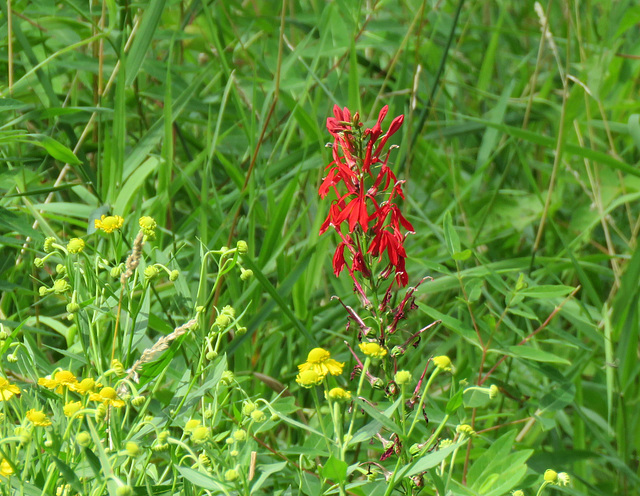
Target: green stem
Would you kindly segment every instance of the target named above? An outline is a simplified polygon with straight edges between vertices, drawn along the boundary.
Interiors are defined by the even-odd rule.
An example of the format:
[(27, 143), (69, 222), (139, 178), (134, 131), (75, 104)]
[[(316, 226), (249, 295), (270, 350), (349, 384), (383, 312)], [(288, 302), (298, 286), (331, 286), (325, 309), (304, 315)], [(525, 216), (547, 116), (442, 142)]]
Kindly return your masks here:
[(428, 391), (430, 386), (434, 379), (440, 372), (440, 368), (436, 367), (429, 378), (421, 396), (415, 415), (408, 433), (406, 437), (410, 437), (412, 432), (416, 425), (426, 398), (427, 391)]

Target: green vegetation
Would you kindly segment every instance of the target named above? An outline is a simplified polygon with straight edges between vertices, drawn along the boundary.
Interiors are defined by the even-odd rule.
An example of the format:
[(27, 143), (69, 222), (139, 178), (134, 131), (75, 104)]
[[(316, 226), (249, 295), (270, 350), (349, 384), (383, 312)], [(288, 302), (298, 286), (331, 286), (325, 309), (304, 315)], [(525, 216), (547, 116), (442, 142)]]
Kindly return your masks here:
[[(0, 3), (0, 397), (0, 495), (9, 495), (386, 495), (636, 495), (640, 490), (639, 342), (640, 214), (640, 106), (638, 102), (640, 10), (631, 0), (546, 2), (471, 1), (168, 1), (13, 1)], [(331, 162), (351, 151), (326, 145), (351, 136), (365, 192), (366, 213), (319, 234), (331, 207), (344, 210), (331, 187), (323, 199), (318, 194)], [(381, 153), (405, 191), (403, 200), (393, 182), (379, 187), (362, 170), (368, 137), (352, 130), (373, 128), (383, 106), (389, 107), (382, 134), (397, 115), (405, 118)], [(391, 199), (406, 218), (389, 250), (374, 249), (378, 208)], [(335, 106), (351, 109), (332, 134), (326, 127)], [(347, 267), (336, 278), (334, 251), (343, 242)], [(406, 251), (406, 288), (397, 272), (402, 245)], [(352, 278), (349, 245), (364, 257)], [(383, 167), (372, 162), (374, 178)]]

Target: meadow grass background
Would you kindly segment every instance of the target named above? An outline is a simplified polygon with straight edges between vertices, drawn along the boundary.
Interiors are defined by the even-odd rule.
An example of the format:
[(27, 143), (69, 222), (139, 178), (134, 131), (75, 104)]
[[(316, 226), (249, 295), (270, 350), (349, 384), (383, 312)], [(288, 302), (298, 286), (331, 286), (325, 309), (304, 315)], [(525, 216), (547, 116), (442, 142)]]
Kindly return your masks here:
[[(344, 362), (351, 358), (342, 341), (353, 342), (342, 307), (329, 299), (334, 294), (357, 306), (348, 277), (332, 275), (331, 257), (337, 241), (333, 234), (317, 235), (330, 203), (318, 199), (317, 190), (331, 156), (325, 124), (334, 104), (357, 110), (369, 124), (383, 105), (390, 105), (389, 116), (406, 115), (391, 158), (396, 176), (406, 181), (404, 211), (417, 231), (406, 242), (410, 285), (430, 275), (417, 294), (419, 308), (409, 316), (408, 326), (417, 329), (441, 319), (409, 356), (405, 367), (420, 373), (429, 356), (447, 354), (456, 366), (454, 379), (477, 383), (502, 357), (490, 380), (501, 388), (500, 400), (474, 417), (477, 429), (489, 429), (466, 456), (475, 461), (502, 434), (515, 430), (518, 449), (534, 449), (523, 487), (533, 484), (547, 467), (572, 474), (572, 487), (554, 490), (583, 495), (637, 494), (639, 490), (638, 328), (640, 197), (639, 8), (633, 1), (552, 1), (542, 3), (548, 24), (529, 1), (266, 1), (34, 2), (15, 0), (1, 3), (0, 170), (0, 321), (11, 337), (2, 350), (2, 370), (11, 377), (26, 377), (25, 370), (5, 359), (12, 343), (22, 342), (38, 356), (42, 374), (68, 362), (63, 352), (70, 345), (64, 299), (38, 297), (44, 274), (33, 263), (46, 236), (91, 238), (92, 219), (110, 211), (126, 218), (123, 236), (132, 244), (138, 216), (153, 216), (159, 225), (153, 256), (181, 274), (176, 285), (157, 283), (138, 330), (152, 341), (191, 318), (197, 304), (234, 305), (248, 331), (223, 345), (229, 365), (252, 396), (271, 397), (280, 387), (290, 387), (300, 404), (312, 404), (293, 380), (309, 349), (321, 344)], [(248, 286), (233, 273), (219, 279), (217, 291), (210, 293), (214, 270), (201, 272), (203, 251), (234, 245), (245, 239), (250, 249), (244, 265), (256, 274)], [(449, 216), (462, 250), (470, 250), (470, 258), (454, 261), (446, 227)], [(189, 366), (191, 349), (186, 345), (175, 353), (173, 369)], [(298, 433), (282, 431), (272, 439), (284, 445), (299, 443)], [(172, 376), (168, 373), (165, 401), (170, 404)], [(515, 346), (542, 326), (525, 347)], [(515, 291), (519, 276), (528, 288)], [(102, 239), (96, 251), (110, 249)]]

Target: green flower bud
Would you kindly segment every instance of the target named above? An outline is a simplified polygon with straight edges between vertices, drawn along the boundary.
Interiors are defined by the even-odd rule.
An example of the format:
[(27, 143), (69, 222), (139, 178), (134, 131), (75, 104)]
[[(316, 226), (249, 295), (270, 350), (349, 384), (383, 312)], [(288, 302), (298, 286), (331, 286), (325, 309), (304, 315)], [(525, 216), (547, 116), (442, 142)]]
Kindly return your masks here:
[(229, 453), (231, 457), (237, 457), (239, 455), (239, 451), (237, 450), (231, 450), (233, 451), (229, 451), (231, 452)]
[(7, 355), (7, 361), (10, 363), (16, 363), (18, 360), (18, 358), (17, 354), (14, 353), (12, 354)]
[(44, 242), (44, 249), (45, 253), (49, 253), (54, 250), (53, 245), (56, 240), (54, 237), (47, 237)]
[(141, 450), (139, 446), (136, 442), (132, 441), (130, 441), (126, 443), (125, 448), (127, 452), (127, 455), (131, 457), (135, 457), (139, 454)]
[(58, 279), (54, 282), (53, 289), (54, 293), (57, 294), (61, 294), (66, 292), (70, 290), (71, 288), (70, 284), (64, 279)]
[(35, 258), (34, 261), (34, 266), (38, 268), (42, 268), (44, 265), (44, 260), (41, 258)]
[(78, 303), (72, 301), (68, 304), (66, 306), (66, 311), (70, 314), (74, 314), (80, 311), (81, 307)]
[(251, 269), (247, 269), (241, 268), (241, 273), (240, 277), (242, 281), (246, 281), (252, 278), (253, 276), (254, 275), (252, 270)]
[(65, 276), (67, 273), (67, 268), (65, 265), (61, 264), (57, 264), (56, 267), (56, 273), (60, 276)]
[(215, 323), (218, 327), (222, 329), (227, 327), (230, 324), (231, 320), (229, 316), (225, 314), (221, 313), (216, 318)]
[(158, 276), (160, 270), (153, 265), (150, 265), (145, 268), (144, 272), (144, 276), (146, 281), (149, 281), (153, 279)]
[(242, 429), (237, 429), (233, 434), (233, 438), (237, 441), (241, 441), (239, 442), (246, 440), (247, 436), (247, 435), (246, 431)]
[(230, 469), (226, 471), (224, 475), (225, 481), (230, 482), (231, 482), (235, 481), (238, 477), (239, 476), (238, 472), (234, 469)]
[(401, 370), (396, 373), (394, 377), (394, 381), (399, 385), (403, 385), (408, 384), (411, 382), (412, 378), (411, 372), (405, 370)]
[(119, 279), (121, 275), (124, 269), (124, 268), (123, 264), (118, 264), (120, 265), (115, 266), (110, 269), (110, 276), (114, 279)]
[(234, 376), (233, 372), (232, 372), (228, 370), (224, 371), (221, 377), (220, 382), (225, 385), (229, 385), (233, 383), (234, 381)]
[(257, 407), (256, 404), (250, 401), (245, 401), (242, 407), (242, 414), (246, 416), (252, 415), (250, 414), (255, 411)]
[(243, 254), (247, 253), (248, 251), (248, 244), (245, 242), (247, 241), (239, 240), (237, 243), (236, 247), (238, 251), (238, 253)]
[(76, 437), (76, 441), (78, 445), (84, 448), (86, 448), (90, 446), (91, 442), (92, 441), (91, 436), (88, 432), (84, 431), (81, 431)]
[(134, 496), (135, 492), (133, 488), (129, 485), (122, 485), (116, 489), (116, 496)]
[(169, 278), (172, 282), (177, 280), (180, 274), (181, 273), (177, 270), (172, 270), (170, 273)]
[(46, 296), (47, 294), (51, 292), (46, 286), (40, 286), (39, 289), (39, 295), (42, 297)]
[(138, 407), (142, 406), (145, 402), (146, 400), (144, 396), (136, 396), (131, 400), (131, 404), (136, 407)]
[(205, 453), (203, 452), (198, 455), (199, 463), (204, 466), (206, 467), (210, 467), (211, 465), (211, 460), (209, 456)]

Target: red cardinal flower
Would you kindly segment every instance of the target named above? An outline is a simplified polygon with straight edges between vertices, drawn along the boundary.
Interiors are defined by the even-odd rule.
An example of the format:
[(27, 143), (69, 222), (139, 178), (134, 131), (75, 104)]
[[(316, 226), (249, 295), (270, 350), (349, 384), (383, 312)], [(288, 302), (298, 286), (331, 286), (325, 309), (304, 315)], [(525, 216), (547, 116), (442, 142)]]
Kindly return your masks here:
[(321, 235), (332, 226), (342, 238), (333, 257), (333, 268), (337, 277), (346, 266), (356, 286), (362, 288), (355, 277), (357, 273), (370, 278), (372, 263), (382, 261), (383, 255), (387, 254), (388, 264), (379, 274), (385, 278), (394, 273), (394, 281), (404, 287), (408, 281), (405, 266), (406, 253), (403, 245), (405, 237), (400, 228), (413, 233), (413, 226), (403, 215), (396, 202), (397, 198), (405, 199), (402, 189), (403, 181), (398, 181), (388, 165), (389, 151), (381, 158), (390, 137), (399, 130), (405, 118), (401, 115), (393, 119), (385, 134), (382, 126), (389, 109), (386, 105), (380, 111), (373, 127), (364, 129), (358, 113), (352, 114), (348, 108), (341, 108), (336, 105), (333, 110), (333, 117), (327, 118), (327, 129), (334, 139), (332, 147), (332, 161), (327, 167), (327, 174), (319, 188), (319, 196), (324, 199), (332, 190), (336, 197), (329, 208), (329, 212), (320, 229)]

